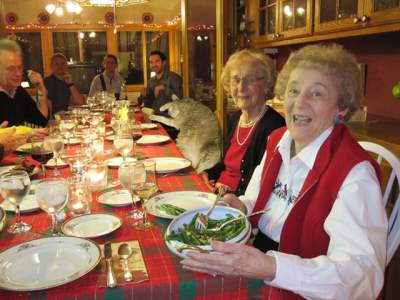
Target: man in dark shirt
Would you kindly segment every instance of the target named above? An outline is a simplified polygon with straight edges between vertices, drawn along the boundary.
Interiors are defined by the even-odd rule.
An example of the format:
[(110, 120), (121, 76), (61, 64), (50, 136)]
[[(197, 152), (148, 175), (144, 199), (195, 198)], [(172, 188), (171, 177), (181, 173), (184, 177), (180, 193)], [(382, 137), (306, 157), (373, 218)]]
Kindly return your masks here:
[(145, 95), (141, 95), (140, 99), (144, 106), (154, 109), (154, 113), (167, 116), (167, 112), (160, 112), (160, 107), (172, 100), (173, 94), (177, 98), (181, 99), (183, 95), (182, 88), (182, 78), (177, 74), (166, 69), (166, 57), (163, 52), (156, 50), (150, 53), (149, 62), (151, 71), (155, 73), (155, 75), (148, 82)]
[(72, 79), (72, 75), (68, 72), (67, 59), (62, 53), (57, 53), (52, 56), (50, 67), (51, 65), (52, 74), (44, 79), (45, 85), (48, 91), (48, 98), (52, 104), (52, 114), (62, 111), (67, 110), (70, 103), (77, 105), (81, 105), (84, 104), (84, 98), (75, 86)]
[(27, 123), (39, 126), (46, 126), (48, 115), (47, 91), (44, 85), (43, 80), (40, 74), (30, 70), (28, 73), (31, 83), (37, 87), (37, 102), (20, 86), (23, 73), (23, 69), (20, 46), (15, 42), (7, 39), (2, 39), (0, 42), (0, 123), (7, 121), (9, 126), (18, 125), (22, 125)]

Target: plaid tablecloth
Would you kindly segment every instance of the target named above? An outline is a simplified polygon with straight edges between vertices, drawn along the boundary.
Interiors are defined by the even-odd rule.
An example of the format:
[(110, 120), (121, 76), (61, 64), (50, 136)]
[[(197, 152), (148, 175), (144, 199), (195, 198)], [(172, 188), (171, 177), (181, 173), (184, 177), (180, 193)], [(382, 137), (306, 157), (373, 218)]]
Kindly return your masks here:
[[(96, 268), (81, 278), (70, 283), (57, 287), (41, 291), (20, 293), (0, 290), (0, 299), (152, 299), (267, 299), (270, 291), (261, 280), (251, 280), (239, 277), (226, 277), (218, 276), (214, 278), (208, 275), (187, 271), (181, 268), (179, 263), (180, 259), (170, 252), (164, 243), (163, 236), (169, 221), (150, 216), (150, 220), (156, 225), (147, 231), (140, 231), (133, 229), (125, 218), (127, 208), (116, 208), (100, 204), (96, 199), (96, 193), (94, 193), (92, 212), (110, 212), (120, 217), (123, 221), (123, 226), (114, 232), (100, 238), (93, 239), (99, 244), (103, 244), (107, 241), (117, 242), (133, 240), (138, 240), (141, 245), (150, 280), (146, 282), (135, 284), (130, 284), (112, 289), (99, 287), (96, 283), (99, 269)], [(191, 168), (186, 175), (172, 175), (164, 177), (158, 176), (158, 185), (163, 192), (183, 190), (209, 191), (197, 173)], [(139, 150), (144, 153), (146, 157), (182, 156), (174, 142), (171, 141), (160, 145), (139, 146)], [(3, 230), (0, 235), (0, 251), (22, 242), (41, 237), (36, 234), (30, 233), (18, 235), (12, 235)], [(33, 225), (32, 231), (43, 231), (50, 227), (50, 218), (42, 211), (22, 215), (22, 219)], [(144, 134), (166, 134), (164, 128), (160, 127), (156, 129), (145, 131)], [(9, 220), (13, 218), (13, 214), (7, 214)], [(5, 160), (9, 162), (14, 158), (10, 157)], [(107, 147), (112, 147), (111, 143), (107, 142)]]

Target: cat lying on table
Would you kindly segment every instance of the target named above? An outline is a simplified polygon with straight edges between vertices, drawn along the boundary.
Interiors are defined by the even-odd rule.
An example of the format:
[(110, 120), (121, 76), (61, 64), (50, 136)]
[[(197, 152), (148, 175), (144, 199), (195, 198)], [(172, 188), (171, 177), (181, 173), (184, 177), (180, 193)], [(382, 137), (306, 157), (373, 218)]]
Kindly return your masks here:
[(164, 105), (159, 109), (162, 111), (168, 111), (170, 118), (157, 115), (151, 115), (150, 119), (178, 129), (179, 133), (176, 140), (177, 145), (186, 159), (190, 160), (194, 168), (199, 173), (214, 166), (221, 158), (221, 146), (222, 142), (221, 131), (217, 120), (214, 114), (210, 109), (199, 102), (189, 98), (185, 98), (180, 100), (175, 100)]

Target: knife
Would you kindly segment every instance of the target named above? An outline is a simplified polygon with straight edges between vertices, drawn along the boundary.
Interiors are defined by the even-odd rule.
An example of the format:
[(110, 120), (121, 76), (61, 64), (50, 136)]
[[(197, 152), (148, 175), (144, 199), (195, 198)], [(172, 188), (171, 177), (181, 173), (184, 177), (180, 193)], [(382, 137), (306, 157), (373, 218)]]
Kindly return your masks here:
[(112, 267), (112, 253), (111, 242), (106, 242), (104, 246), (104, 254), (106, 261), (107, 282), (107, 287), (113, 288), (116, 287), (116, 283), (117, 283), (116, 279), (115, 274)]

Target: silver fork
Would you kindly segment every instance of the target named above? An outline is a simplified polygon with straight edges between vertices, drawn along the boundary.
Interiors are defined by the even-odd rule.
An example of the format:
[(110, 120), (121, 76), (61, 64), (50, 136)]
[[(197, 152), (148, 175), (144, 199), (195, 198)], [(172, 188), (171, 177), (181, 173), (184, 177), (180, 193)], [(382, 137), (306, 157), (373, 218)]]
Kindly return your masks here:
[[(213, 231), (215, 232), (220, 230), (224, 227), (234, 222), (243, 218), (243, 216), (238, 216), (240, 217), (236, 217), (225, 222), (214, 228), (207, 229), (207, 231)], [(255, 212), (252, 213), (244, 216), (247, 218), (248, 218), (252, 216), (264, 213), (270, 210), (270, 208), (268, 208)]]
[(214, 202), (212, 205), (205, 214), (199, 214), (197, 217), (194, 225), (197, 230), (199, 231), (203, 231), (207, 229), (208, 225), (208, 218), (211, 213), (215, 207), (217, 203), (225, 193), (226, 189), (225, 187), (220, 187), (218, 190), (218, 194), (214, 201)]

